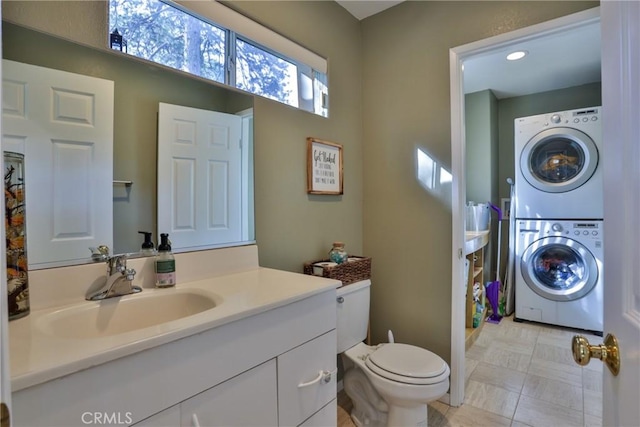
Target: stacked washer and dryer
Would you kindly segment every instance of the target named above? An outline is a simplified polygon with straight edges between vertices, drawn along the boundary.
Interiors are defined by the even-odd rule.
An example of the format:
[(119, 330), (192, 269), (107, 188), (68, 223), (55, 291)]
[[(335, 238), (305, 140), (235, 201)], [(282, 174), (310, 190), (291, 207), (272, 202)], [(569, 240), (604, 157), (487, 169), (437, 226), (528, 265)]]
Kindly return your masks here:
[(599, 332), (603, 332), (603, 194), (601, 106), (519, 118), (515, 120), (515, 231), (515, 320), (527, 320)]

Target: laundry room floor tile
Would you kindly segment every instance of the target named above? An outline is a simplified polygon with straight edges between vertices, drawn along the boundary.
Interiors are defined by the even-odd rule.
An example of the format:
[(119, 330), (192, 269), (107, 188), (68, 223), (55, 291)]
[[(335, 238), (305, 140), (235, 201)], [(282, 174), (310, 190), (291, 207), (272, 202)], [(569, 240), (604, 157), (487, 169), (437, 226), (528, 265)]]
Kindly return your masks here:
[(502, 348), (493, 347), (489, 347), (485, 352), (482, 358), (482, 361), (493, 365), (511, 369), (526, 373), (528, 371), (532, 356), (529, 354), (520, 353)]
[(464, 403), (477, 408), (511, 419), (518, 403), (519, 393), (510, 391), (492, 384), (478, 382), (471, 379), (466, 388)]
[(465, 360), (465, 383), (467, 383), (471, 375), (477, 366), (480, 362), (478, 360), (472, 359), (467, 357)]
[(582, 370), (578, 365), (570, 366), (566, 364), (537, 358), (533, 358), (530, 366), (528, 372), (530, 374), (550, 379), (554, 379), (576, 385), (582, 387)]
[(581, 387), (567, 383), (534, 375), (527, 375), (527, 377), (522, 390), (522, 394), (528, 396), (544, 401), (561, 405), (579, 411), (583, 410), (583, 391)]
[(583, 426), (583, 411), (573, 410), (561, 405), (555, 404), (545, 401), (524, 395), (520, 397), (514, 417), (514, 420), (521, 421), (534, 427), (565, 426), (563, 427), (576, 426)]
[(540, 359), (568, 365), (575, 368), (577, 366), (574, 360), (569, 346), (562, 347), (537, 342), (533, 355), (533, 359)]
[(501, 427), (499, 426), (509, 427), (511, 424), (511, 419), (480, 409), (468, 404), (465, 404), (457, 408), (451, 408), (447, 413), (446, 419), (448, 423), (445, 426), (450, 427), (487, 426)]
[(470, 380), (486, 384), (490, 384), (513, 392), (520, 393), (522, 389), (525, 380), (526, 374), (522, 372), (489, 364), (485, 362), (480, 362), (471, 375)]

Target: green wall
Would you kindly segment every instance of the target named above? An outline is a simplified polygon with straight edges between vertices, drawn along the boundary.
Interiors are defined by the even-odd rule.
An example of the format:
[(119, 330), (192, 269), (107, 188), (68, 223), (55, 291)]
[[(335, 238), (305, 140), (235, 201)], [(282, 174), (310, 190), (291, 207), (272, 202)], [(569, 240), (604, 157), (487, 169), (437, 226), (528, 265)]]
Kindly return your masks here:
[(466, 190), (467, 200), (482, 203), (489, 201), (495, 204), (500, 202), (497, 198), (498, 156), (498, 100), (490, 89), (465, 95), (465, 123), (466, 145)]
[[(364, 254), (362, 241), (363, 193), (362, 84), (361, 35), (359, 22), (333, 1), (234, 1), (225, 3), (249, 17), (291, 39), (328, 60), (329, 100), (329, 118), (324, 118), (257, 97), (255, 98), (256, 178), (256, 230), (260, 262), (264, 266), (300, 272), (305, 261), (326, 257), (334, 240), (345, 241), (348, 253), (358, 255)], [(343, 145), (344, 167), (344, 194), (340, 196), (306, 195), (306, 137), (314, 137)]]
[[(498, 100), (490, 89), (465, 95), (466, 175), (466, 200), (481, 203), (491, 202), (500, 208), (500, 202), (498, 195)], [(493, 238), (485, 249), (483, 276), (483, 284), (495, 279), (495, 243)], [(490, 230), (494, 235), (497, 231), (497, 214), (491, 209), (490, 214)]]

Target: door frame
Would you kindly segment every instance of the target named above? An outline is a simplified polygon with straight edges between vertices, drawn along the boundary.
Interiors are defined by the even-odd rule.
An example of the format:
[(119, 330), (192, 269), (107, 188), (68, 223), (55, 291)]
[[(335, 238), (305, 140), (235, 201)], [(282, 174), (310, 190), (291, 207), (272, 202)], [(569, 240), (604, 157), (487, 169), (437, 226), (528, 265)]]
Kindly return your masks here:
[(450, 49), (451, 150), (452, 162), (452, 284), (451, 353), (450, 405), (456, 407), (461, 405), (464, 399), (465, 385), (465, 291), (461, 285), (464, 281), (465, 214), (466, 196), (466, 177), (465, 104), (463, 84), (463, 64), (467, 60), (497, 51), (505, 50), (512, 46), (522, 42), (564, 32), (600, 21), (600, 6), (552, 20)]
[[(0, 245), (0, 283), (0, 295), (3, 295), (0, 299), (0, 402), (6, 404), (10, 413), (11, 410), (11, 398), (10, 375), (9, 361), (8, 338), (8, 309), (6, 279), (6, 252), (5, 245)], [(5, 242), (5, 228), (3, 225), (0, 229), (0, 241)], [(4, 196), (0, 202), (0, 206), (3, 213), (5, 209)], [(3, 154), (2, 143), (2, 138), (0, 138), (0, 154)], [(2, 81), (2, 65), (0, 60), (0, 81)], [(0, 119), (0, 135), (2, 135), (2, 125)], [(0, 25), (0, 36), (2, 32), (1, 23)], [(0, 87), (0, 98), (2, 95), (2, 91)], [(0, 53), (2, 51), (0, 42)]]

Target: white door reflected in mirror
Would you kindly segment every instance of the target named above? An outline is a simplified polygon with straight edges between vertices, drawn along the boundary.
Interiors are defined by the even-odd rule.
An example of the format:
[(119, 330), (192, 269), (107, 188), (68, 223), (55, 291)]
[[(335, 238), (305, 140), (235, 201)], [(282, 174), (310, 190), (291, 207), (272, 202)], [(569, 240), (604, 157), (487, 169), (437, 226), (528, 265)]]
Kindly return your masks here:
[(113, 225), (112, 204), (114, 85), (112, 81), (6, 60), (3, 60), (3, 150), (21, 153), (25, 155), (26, 227), (28, 268), (32, 270), (68, 264), (88, 259), (88, 247), (104, 244), (112, 248)]
[(250, 240), (243, 213), (243, 206), (247, 206), (249, 199), (243, 180), (243, 159), (248, 158), (249, 141), (243, 141), (243, 118), (236, 115), (161, 103), (159, 107), (158, 145), (158, 233), (169, 233), (173, 251), (191, 250)]

